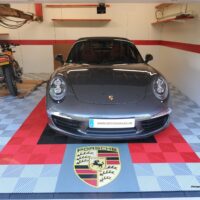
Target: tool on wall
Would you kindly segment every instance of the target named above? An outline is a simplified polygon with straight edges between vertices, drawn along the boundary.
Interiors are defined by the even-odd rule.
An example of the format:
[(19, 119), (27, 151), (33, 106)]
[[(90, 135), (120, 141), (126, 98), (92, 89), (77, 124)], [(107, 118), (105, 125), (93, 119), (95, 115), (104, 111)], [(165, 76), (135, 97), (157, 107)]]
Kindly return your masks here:
[[(19, 28), (25, 24), (30, 21), (42, 21), (42, 20), (41, 16), (34, 15), (33, 13), (30, 13), (22, 11), (17, 9), (11, 8), (9, 4), (0, 4), (0, 26), (11, 29), (15, 29)], [(14, 19), (17, 18), (19, 19)], [(22, 20), (19, 20), (20, 19)]]
[(155, 25), (160, 23), (177, 22), (185, 22), (185, 20), (192, 19), (196, 17), (193, 12), (193, 10), (189, 10), (188, 8), (188, 4), (186, 2), (185, 4), (181, 3), (162, 3), (158, 5), (154, 8), (156, 9), (155, 14), (156, 21), (151, 23), (153, 24), (151, 25)]
[[(156, 6), (155, 16), (158, 21), (160, 20), (174, 18), (180, 19), (184, 18), (188, 18), (193, 17), (193, 16), (192, 12), (188, 10), (188, 6), (187, 2), (186, 4), (180, 4), (176, 3), (178, 4), (170, 3), (163, 3)], [(177, 12), (175, 12), (171, 14), (166, 15), (165, 12), (165, 10), (169, 9), (172, 6), (176, 7), (178, 6), (182, 8), (184, 10)]]

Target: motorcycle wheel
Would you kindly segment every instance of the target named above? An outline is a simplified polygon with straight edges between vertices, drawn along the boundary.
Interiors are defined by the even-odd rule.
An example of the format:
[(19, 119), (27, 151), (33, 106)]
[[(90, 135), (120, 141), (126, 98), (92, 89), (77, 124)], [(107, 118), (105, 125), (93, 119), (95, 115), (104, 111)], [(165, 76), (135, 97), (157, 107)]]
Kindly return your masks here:
[(6, 83), (9, 91), (11, 95), (16, 96), (17, 96), (18, 93), (17, 88), (17, 87), (13, 71), (11, 67), (9, 66), (8, 66), (4, 68), (5, 76)]
[(17, 82), (22, 83), (23, 82), (22, 79), (22, 67), (21, 69), (17, 61), (15, 60), (13, 60), (13, 68), (16, 79)]

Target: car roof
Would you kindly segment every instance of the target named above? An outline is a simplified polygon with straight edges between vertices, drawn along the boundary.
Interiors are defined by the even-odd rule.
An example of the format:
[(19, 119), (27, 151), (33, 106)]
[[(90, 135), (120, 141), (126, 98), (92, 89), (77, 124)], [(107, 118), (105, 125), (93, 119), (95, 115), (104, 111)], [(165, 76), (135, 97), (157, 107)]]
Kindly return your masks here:
[(129, 42), (131, 42), (129, 39), (121, 37), (82, 37), (84, 38), (80, 38), (76, 41), (78, 42), (84, 40), (89, 40), (87, 41), (92, 40), (121, 40)]

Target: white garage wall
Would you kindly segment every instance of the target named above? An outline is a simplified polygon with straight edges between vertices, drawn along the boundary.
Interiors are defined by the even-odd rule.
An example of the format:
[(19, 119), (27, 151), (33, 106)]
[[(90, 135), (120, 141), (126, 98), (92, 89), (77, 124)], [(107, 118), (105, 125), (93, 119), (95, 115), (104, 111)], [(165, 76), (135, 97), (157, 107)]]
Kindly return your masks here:
[[(136, 4), (111, 4), (111, 8), (107, 8), (107, 15), (96, 15), (96, 8), (72, 8), (56, 9), (46, 8), (43, 4), (44, 18), (44, 22), (40, 23), (32, 22), (17, 30), (11, 30), (0, 28), (0, 33), (4, 33), (9, 32), (9, 37), (1, 37), (1, 39), (26, 40), (75, 40), (80, 37), (91, 36), (112, 36), (127, 37), (133, 40), (154, 40), (171, 41), (192, 44), (200, 44), (200, 3), (189, 4), (188, 9), (194, 13), (196, 17), (194, 19), (183, 22), (173, 22), (160, 25), (152, 26), (151, 22), (155, 20), (154, 14), (155, 10), (155, 4)], [(164, 46), (159, 46), (155, 45), (137, 45), (143, 56), (148, 53), (152, 53), (154, 56), (154, 61), (150, 63), (159, 70), (176, 86), (184, 93), (200, 105), (200, 91), (199, 93), (200, 78), (199, 74), (200, 70), (200, 58), (199, 53), (195, 53), (188, 51), (181, 50)], [(45, 72), (50, 74), (53, 70), (53, 49), (52, 45), (23, 45), (17, 48), (16, 57), (24, 69), (25, 73), (40, 73)], [(80, 24), (76, 25), (74, 23), (62, 25), (54, 25), (51, 20), (53, 18), (96, 18), (111, 18), (112, 22), (102, 25), (100, 22), (99, 24), (91, 23), (84, 26)], [(12, 4), (11, 6), (15, 8), (22, 9), (29, 12), (34, 12), (34, 4)], [(179, 12), (184, 10), (185, 6), (182, 5), (178, 7), (174, 6), (170, 7), (171, 10), (166, 11), (166, 14), (170, 14), (170, 12)]]
[(51, 45), (25, 45), (21, 47), (21, 55), (17, 57), (21, 58), (21, 60), (25, 73), (29, 72), (30, 73), (48, 73), (53, 71), (53, 46)]
[[(199, 90), (200, 82), (200, 54), (182, 50), (180, 50), (168, 47), (160, 46), (160, 70), (167, 76), (168, 80), (174, 84), (177, 87), (184, 93), (194, 101), (200, 105), (200, 88)], [(163, 25), (161, 36), (161, 40), (168, 41), (172, 41), (193, 44), (200, 45), (200, 3), (197, 4), (189, 4), (188, 9), (193, 11), (195, 15), (195, 19), (188, 20), (184, 22), (177, 22), (167, 23)]]
[[(155, 4), (111, 4), (111, 8), (107, 8), (107, 14), (103, 15), (96, 15), (96, 8), (55, 8), (57, 9), (47, 8), (43, 4), (44, 22), (40, 23), (34, 22), (27, 24), (21, 28), (16, 30), (9, 30), (7, 29), (3, 32), (9, 32), (9, 39), (14, 40), (75, 40), (80, 37), (91, 36), (113, 36), (126, 37), (132, 40), (160, 40), (160, 28), (152, 27), (151, 22), (154, 21), (154, 10)], [(53, 50), (52, 45), (23, 45), (17, 48), (16, 57), (24, 69), (24, 73), (30, 73), (53, 72)], [(102, 24), (102, 22), (92, 23), (84, 25), (76, 23), (55, 25), (51, 20), (53, 18), (110, 18), (113, 20), (106, 24)], [(158, 46), (154, 45), (149, 46), (144, 45), (138, 46), (141, 50), (143, 55), (150, 52), (156, 57)], [(10, 4), (14, 8), (21, 9), (30, 12), (34, 12), (34, 4)], [(156, 59), (154, 60), (153, 64), (157, 63)]]

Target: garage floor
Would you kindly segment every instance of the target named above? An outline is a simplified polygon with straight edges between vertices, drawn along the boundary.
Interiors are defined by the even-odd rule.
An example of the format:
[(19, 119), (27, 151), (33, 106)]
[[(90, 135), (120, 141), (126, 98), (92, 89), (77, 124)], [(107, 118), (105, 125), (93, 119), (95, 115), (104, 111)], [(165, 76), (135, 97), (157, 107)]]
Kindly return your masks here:
[[(43, 86), (24, 99), (16, 99), (12, 97), (0, 98), (0, 105), (3, 106), (0, 111), (0, 199), (3, 194), (5, 198), (10, 193), (20, 193), (39, 193), (47, 198), (54, 194), (58, 194), (66, 195), (75, 192), (77, 198), (80, 193), (108, 194), (113, 191), (112, 198), (116, 193), (116, 197), (123, 193), (128, 195), (133, 194), (145, 197), (145, 193), (137, 193), (140, 192), (156, 192), (165, 191), (162, 196), (178, 195), (182, 192), (180, 196), (195, 196), (200, 195), (200, 108), (193, 102), (174, 87), (170, 86), (173, 106), (172, 123), (169, 128), (154, 137), (141, 141), (133, 141), (121, 143), (109, 143), (103, 142), (99, 143), (87, 141), (80, 141), (72, 139), (56, 134), (46, 126), (47, 120), (45, 112), (45, 86)], [(94, 174), (89, 170), (85, 169), (84, 166), (77, 168), (78, 160), (82, 159), (82, 156), (95, 152), (110, 159), (107, 163), (110, 169), (101, 174)], [(40, 76), (32, 74), (31, 77), (36, 78)]]

